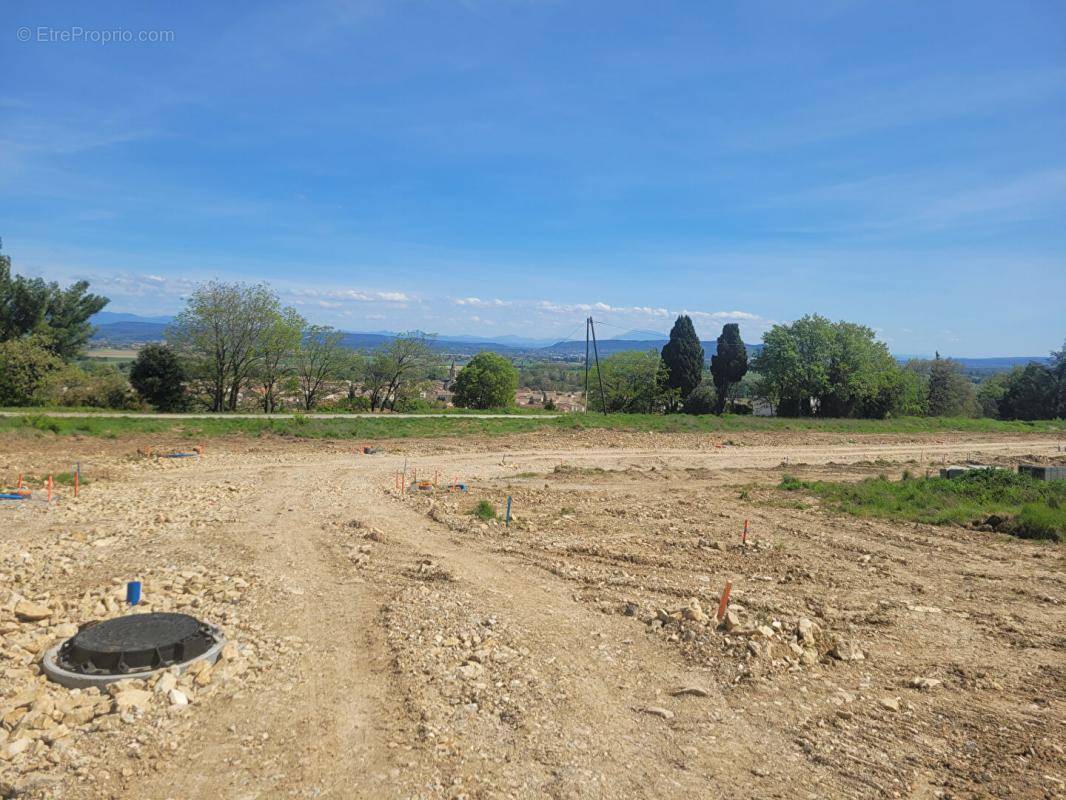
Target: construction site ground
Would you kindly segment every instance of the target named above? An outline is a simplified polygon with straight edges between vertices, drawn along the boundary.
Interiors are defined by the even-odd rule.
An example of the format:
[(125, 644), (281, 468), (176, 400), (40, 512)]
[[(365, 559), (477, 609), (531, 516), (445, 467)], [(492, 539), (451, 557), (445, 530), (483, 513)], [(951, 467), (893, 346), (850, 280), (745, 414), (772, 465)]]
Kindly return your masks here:
[[(265, 439), (78, 438), (10, 435), (0, 441), (0, 477), (9, 486), (20, 472), (35, 479), (82, 464), (78, 498), (61, 485), (53, 498), (0, 503), (0, 797), (179, 798), (1056, 798), (1066, 794), (1066, 548), (970, 529), (857, 518), (831, 513), (812, 498), (775, 489), (783, 474), (840, 480), (932, 470), (965, 460), (1012, 467), (1021, 460), (1063, 461), (1063, 434), (887, 436), (786, 432), (708, 436), (579, 431), (365, 444)], [(127, 682), (104, 692), (67, 690), (39, 676), (41, 653), (88, 621), (150, 610), (181, 610), (222, 626), (231, 642), (220, 663), (178, 676)], [(482, 499), (502, 513), (512, 497), (511, 525), (471, 514)], [(123, 603), (127, 580), (142, 580), (144, 602), (132, 610)], [(715, 618), (726, 582), (732, 594), (725, 625)], [(158, 458), (203, 443), (203, 458)]]

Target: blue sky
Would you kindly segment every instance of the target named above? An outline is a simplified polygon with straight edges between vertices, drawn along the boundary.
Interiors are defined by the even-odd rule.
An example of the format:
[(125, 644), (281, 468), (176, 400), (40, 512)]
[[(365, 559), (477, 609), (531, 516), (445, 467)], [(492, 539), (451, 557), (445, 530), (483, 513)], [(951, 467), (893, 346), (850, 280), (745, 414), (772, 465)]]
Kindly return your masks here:
[(898, 354), (1042, 355), (1066, 335), (1066, 10), (1062, 2), (663, 2), (275, 2), (3, 4), (0, 14), (0, 235), (17, 271), (64, 280), (85, 276), (113, 299), (110, 311), (173, 312), (199, 279), (268, 280), (309, 318), (352, 330), (402, 329), (547, 337), (566, 335), (591, 312), (611, 334), (633, 329), (666, 331), (678, 311), (689, 311), (703, 337), (713, 338), (724, 321), (739, 321), (748, 342), (772, 324), (813, 312), (870, 324)]

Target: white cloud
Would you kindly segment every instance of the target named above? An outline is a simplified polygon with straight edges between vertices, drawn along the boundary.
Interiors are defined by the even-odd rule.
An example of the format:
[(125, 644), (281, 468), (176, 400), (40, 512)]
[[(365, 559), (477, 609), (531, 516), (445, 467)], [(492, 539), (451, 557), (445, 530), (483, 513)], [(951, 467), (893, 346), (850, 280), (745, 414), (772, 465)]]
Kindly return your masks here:
[(550, 313), (561, 314), (586, 313), (595, 312), (615, 314), (625, 314), (661, 317), (667, 317), (671, 313), (666, 309), (641, 306), (617, 307), (602, 302), (590, 303), (576, 303), (562, 304), (546, 300), (536, 302), (535, 307), (539, 310)]
[(511, 306), (512, 303), (498, 298), (492, 299), (483, 299), (476, 297), (469, 297), (465, 298), (460, 298), (453, 300), (455, 305), (476, 308), (499, 308)]
[(748, 312), (736, 310), (732, 311), (717, 311), (711, 312), (683, 310), (679, 313), (688, 315), (691, 317), (718, 320), (732, 320), (761, 321), (764, 319), (758, 315)]
[(415, 300), (412, 296), (400, 291), (369, 291), (354, 289), (311, 289), (300, 287), (287, 290), (292, 296), (316, 299), (368, 303), (378, 303), (376, 302), (403, 304)]
[(659, 307), (637, 306), (613, 306), (602, 302), (590, 303), (558, 303), (543, 299), (535, 304), (535, 308), (544, 312), (555, 314), (593, 313), (614, 314), (665, 319), (682, 314), (698, 319), (721, 321), (733, 320), (760, 323), (767, 322), (764, 318), (755, 313), (739, 310), (703, 311), (683, 309), (678, 311)]

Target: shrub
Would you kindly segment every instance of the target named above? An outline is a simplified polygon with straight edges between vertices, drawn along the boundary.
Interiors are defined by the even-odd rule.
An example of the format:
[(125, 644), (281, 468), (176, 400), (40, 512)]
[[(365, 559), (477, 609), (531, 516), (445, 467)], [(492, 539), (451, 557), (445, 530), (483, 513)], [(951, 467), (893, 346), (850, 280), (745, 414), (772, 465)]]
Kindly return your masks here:
[(484, 521), (488, 521), (496, 518), (496, 511), (494, 506), (486, 500), (480, 500), (472, 512), (474, 516)]
[(788, 491), (794, 491), (806, 488), (807, 485), (796, 477), (789, 474), (784, 474), (778, 488)]
[(123, 374), (114, 367), (109, 365), (103, 367), (95, 366), (86, 370), (73, 366), (51, 373), (45, 381), (39, 392), (40, 401), (52, 405), (130, 410), (141, 408), (142, 403)]
[(63, 363), (60, 359), (52, 354), (31, 337), (0, 342), (0, 405), (23, 406), (39, 404), (46, 382), (52, 374), (62, 369)]
[(1023, 506), (1021, 511), (1012, 521), (1009, 527), (1011, 533), (1021, 538), (1049, 540), (1060, 542), (1066, 541), (1066, 513), (1056, 506), (1052, 506), (1050, 501), (1046, 504), (1031, 503)]
[(712, 386), (701, 385), (694, 390), (684, 401), (682, 405), (682, 411), (687, 414), (696, 415), (704, 415), (716, 412), (718, 398), (716, 390)]

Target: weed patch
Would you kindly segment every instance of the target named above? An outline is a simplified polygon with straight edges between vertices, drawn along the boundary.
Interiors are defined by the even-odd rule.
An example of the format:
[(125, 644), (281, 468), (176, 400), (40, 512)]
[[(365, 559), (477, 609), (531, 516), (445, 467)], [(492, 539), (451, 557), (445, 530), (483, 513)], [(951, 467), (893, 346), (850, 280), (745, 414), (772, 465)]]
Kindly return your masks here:
[(817, 481), (803, 481), (786, 474), (777, 488), (789, 492), (802, 491), (820, 497), (828, 508), (850, 515), (922, 522), (932, 524), (951, 524), (986, 526), (1024, 538), (1066, 540), (1066, 512), (1062, 507), (1066, 499), (1066, 481), (1041, 481), (1003, 469), (973, 470), (958, 478), (907, 478), (894, 482), (882, 476), (853, 483)]
[(486, 500), (480, 500), (472, 512), (474, 516), (484, 521), (488, 521), (496, 518), (496, 509), (491, 503)]

